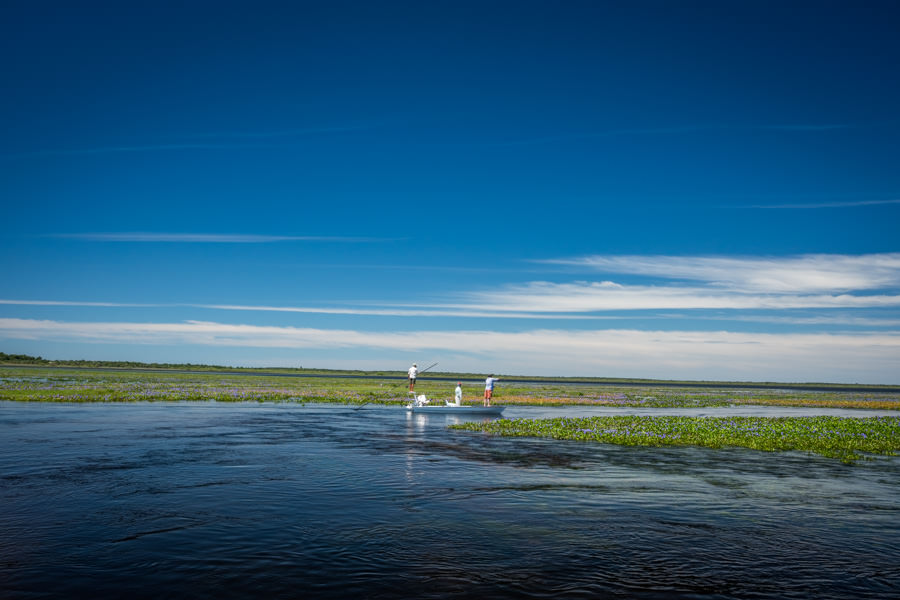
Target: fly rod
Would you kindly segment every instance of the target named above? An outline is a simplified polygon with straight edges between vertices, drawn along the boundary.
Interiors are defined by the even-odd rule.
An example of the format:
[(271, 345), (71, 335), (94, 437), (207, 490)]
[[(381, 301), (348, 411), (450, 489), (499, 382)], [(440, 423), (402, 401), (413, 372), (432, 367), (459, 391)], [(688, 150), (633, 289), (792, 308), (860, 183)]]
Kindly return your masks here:
[[(417, 372), (419, 373), (423, 373), (438, 365), (440, 363), (436, 362), (426, 368), (419, 371)], [(355, 411), (360, 409), (366, 405), (370, 403), (368, 401), (361, 404), (353, 409)]]

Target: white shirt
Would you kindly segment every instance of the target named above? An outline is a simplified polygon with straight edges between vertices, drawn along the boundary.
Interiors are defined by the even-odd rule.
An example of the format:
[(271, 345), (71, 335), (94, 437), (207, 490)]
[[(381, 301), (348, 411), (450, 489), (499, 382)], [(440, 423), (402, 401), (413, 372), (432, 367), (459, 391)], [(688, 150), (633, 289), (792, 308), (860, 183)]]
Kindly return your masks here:
[(485, 382), (485, 389), (488, 390), (493, 390), (494, 384), (494, 382), (498, 380), (498, 378), (494, 378), (488, 377)]
[(462, 391), (461, 386), (458, 385), (455, 390), (455, 402), (458, 406), (459, 405), (461, 404), (462, 396)]
[(409, 378), (413, 379), (417, 377), (418, 370), (417, 367), (413, 366), (408, 370), (408, 374)]

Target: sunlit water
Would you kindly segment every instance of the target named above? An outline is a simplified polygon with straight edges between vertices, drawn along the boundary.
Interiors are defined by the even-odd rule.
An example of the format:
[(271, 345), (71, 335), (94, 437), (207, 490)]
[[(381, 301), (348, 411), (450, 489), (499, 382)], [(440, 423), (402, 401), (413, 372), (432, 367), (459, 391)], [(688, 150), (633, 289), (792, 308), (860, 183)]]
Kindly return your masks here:
[[(687, 448), (643, 448), (490, 436), (446, 430), (453, 416), (413, 416), (396, 407), (248, 404), (65, 405), (0, 403), (0, 597), (190, 597), (545, 598), (624, 597), (651, 598), (883, 598), (900, 596), (900, 458), (882, 457), (853, 466), (809, 454)], [(508, 408), (505, 417), (636, 413), (682, 414), (686, 411), (582, 408)], [(823, 414), (830, 411), (737, 408), (694, 410), (688, 414)], [(857, 410), (830, 414), (872, 415)]]

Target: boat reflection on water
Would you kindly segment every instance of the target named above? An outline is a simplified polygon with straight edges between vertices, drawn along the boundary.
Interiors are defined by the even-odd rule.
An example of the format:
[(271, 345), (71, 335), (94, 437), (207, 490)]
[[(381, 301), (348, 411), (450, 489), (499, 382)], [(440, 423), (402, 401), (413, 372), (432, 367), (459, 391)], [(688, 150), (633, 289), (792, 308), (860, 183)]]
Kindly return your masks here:
[(410, 429), (420, 432), (424, 432), (427, 426), (444, 425), (456, 425), (468, 422), (488, 422), (500, 418), (500, 414), (492, 415), (487, 415), (475, 413), (471, 414), (449, 413), (438, 413), (406, 410), (406, 421)]
[[(445, 429), (451, 425), (456, 425), (468, 422), (487, 422), (499, 418), (499, 414), (491, 415), (410, 410), (404, 410), (406, 428), (404, 450), (404, 477), (407, 484), (415, 484), (425, 476), (428, 468), (422, 464), (427, 461), (427, 457), (431, 457), (436, 446), (433, 437), (434, 429)], [(467, 447), (466, 443), (452, 444), (442, 443), (441, 447), (443, 455), (457, 457), (466, 453), (461, 450)]]

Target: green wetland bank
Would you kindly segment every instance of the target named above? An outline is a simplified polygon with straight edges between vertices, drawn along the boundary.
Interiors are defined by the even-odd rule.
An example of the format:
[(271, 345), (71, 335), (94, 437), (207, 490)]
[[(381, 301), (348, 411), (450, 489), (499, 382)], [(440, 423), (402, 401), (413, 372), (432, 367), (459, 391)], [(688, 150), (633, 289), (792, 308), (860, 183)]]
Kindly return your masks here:
[[(895, 455), (900, 449), (900, 393), (890, 388), (840, 391), (800, 391), (769, 386), (742, 387), (725, 383), (720, 390), (707, 383), (694, 388), (679, 382), (678, 387), (646, 385), (551, 382), (542, 380), (501, 383), (493, 403), (513, 407), (597, 408), (589, 416), (501, 419), (449, 424), (450, 429), (500, 436), (544, 438), (626, 446), (695, 446), (711, 448), (738, 447), (770, 452), (795, 451), (812, 453), (849, 463), (879, 455)], [(402, 407), (407, 403), (406, 382), (402, 375), (375, 374), (349, 377), (318, 372), (305, 377), (274, 374), (82, 369), (0, 367), (0, 400), (20, 402), (65, 403), (235, 402), (297, 404), (336, 404), (358, 409), (377, 405)], [(786, 416), (663, 414), (672, 410), (737, 409), (750, 407), (839, 410), (841, 415), (821, 414)], [(416, 391), (438, 401), (451, 398), (454, 375), (420, 379)], [(480, 379), (464, 379), (464, 404), (480, 403)], [(631, 408), (637, 414), (618, 414)]]

